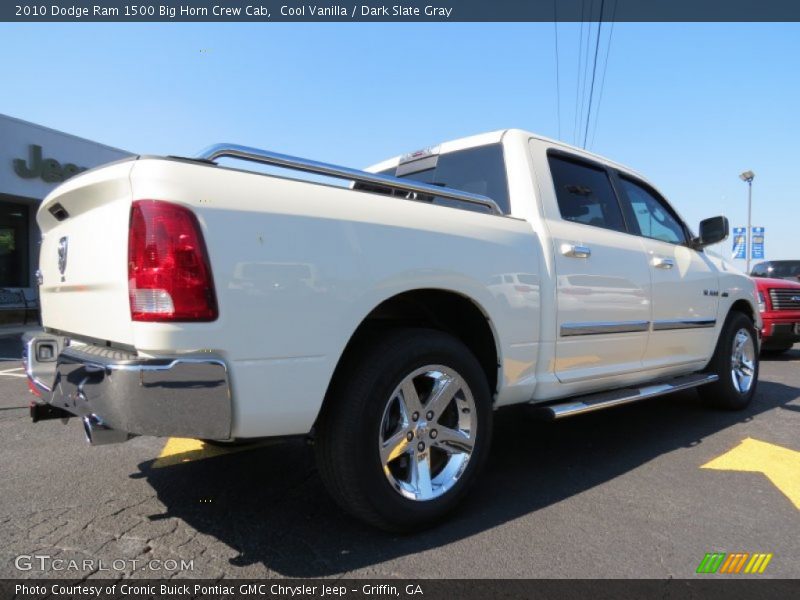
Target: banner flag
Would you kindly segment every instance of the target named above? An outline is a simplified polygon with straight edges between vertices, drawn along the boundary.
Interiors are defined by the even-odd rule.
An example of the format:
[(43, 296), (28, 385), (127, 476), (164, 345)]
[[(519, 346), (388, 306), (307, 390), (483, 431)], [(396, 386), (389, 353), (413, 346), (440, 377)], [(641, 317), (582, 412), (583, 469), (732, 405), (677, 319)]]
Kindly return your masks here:
[(732, 259), (746, 259), (746, 227), (733, 227), (732, 245)]
[(753, 226), (751, 230), (751, 259), (764, 259), (765, 255), (764, 250), (765, 227), (757, 227)]

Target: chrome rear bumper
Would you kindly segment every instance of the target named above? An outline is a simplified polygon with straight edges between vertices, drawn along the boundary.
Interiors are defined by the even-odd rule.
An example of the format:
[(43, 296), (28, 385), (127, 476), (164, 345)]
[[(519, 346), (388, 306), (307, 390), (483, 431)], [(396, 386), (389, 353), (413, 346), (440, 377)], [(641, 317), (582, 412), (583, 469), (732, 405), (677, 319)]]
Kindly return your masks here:
[[(63, 338), (45, 334), (24, 338), (25, 368), (29, 378), (31, 390), (40, 398), (39, 402), (83, 418), (91, 442), (91, 432), (115, 430), (121, 434), (117, 436), (104, 435), (97, 439), (123, 441), (133, 435), (174, 436), (221, 440), (230, 439), (232, 418), (230, 386), (226, 364), (221, 358), (213, 355), (161, 358), (144, 358), (128, 352), (96, 346), (68, 346)], [(53, 345), (58, 349), (55, 357), (44, 346)]]

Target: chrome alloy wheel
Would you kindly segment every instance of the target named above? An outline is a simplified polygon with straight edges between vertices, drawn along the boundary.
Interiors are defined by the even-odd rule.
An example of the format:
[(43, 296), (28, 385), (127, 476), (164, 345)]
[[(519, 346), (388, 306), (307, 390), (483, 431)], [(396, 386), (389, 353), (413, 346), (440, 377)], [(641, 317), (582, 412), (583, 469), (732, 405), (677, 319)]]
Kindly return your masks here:
[(752, 387), (755, 373), (756, 359), (755, 343), (751, 334), (747, 329), (742, 328), (736, 334), (733, 339), (731, 362), (731, 375), (734, 387), (738, 391), (743, 394), (747, 393)]
[(385, 475), (393, 488), (404, 497), (413, 500), (424, 501), (436, 499), (452, 488), (464, 472), (473, 451), (477, 429), (477, 413), (474, 398), (464, 379), (452, 369), (441, 365), (430, 365), (415, 370), (404, 378), (391, 395), (384, 410), (378, 438), (381, 463)]

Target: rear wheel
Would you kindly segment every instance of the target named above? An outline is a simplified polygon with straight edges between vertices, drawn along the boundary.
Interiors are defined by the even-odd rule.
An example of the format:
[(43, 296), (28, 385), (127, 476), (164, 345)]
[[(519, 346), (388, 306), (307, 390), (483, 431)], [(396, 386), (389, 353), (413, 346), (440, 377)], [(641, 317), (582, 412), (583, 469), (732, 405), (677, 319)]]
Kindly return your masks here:
[(379, 341), (363, 345), (347, 358), (334, 383), (318, 423), (316, 448), (320, 474), (328, 490), (340, 506), (361, 520), (387, 530), (408, 531), (435, 524), (462, 499), (477, 476), (488, 452), (492, 413), (489, 389), (483, 369), (470, 351), (456, 338), (435, 330), (414, 329), (386, 331)]
[(740, 410), (747, 407), (755, 394), (758, 378), (759, 364), (757, 334), (753, 321), (745, 314), (738, 312), (730, 312), (719, 338), (715, 352), (707, 368), (708, 372), (716, 374), (720, 378), (716, 382), (702, 386), (697, 390), (708, 404), (715, 407), (730, 410)]

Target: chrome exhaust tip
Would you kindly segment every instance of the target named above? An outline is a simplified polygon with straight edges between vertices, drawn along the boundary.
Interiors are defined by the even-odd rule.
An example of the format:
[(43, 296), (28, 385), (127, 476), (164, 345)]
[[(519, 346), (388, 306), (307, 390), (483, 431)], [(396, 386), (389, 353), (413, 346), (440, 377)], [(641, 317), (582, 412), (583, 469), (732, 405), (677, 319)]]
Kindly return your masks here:
[(86, 440), (89, 444), (94, 446), (121, 443), (129, 440), (136, 436), (127, 432), (116, 430), (109, 427), (96, 415), (92, 414), (82, 418)]

